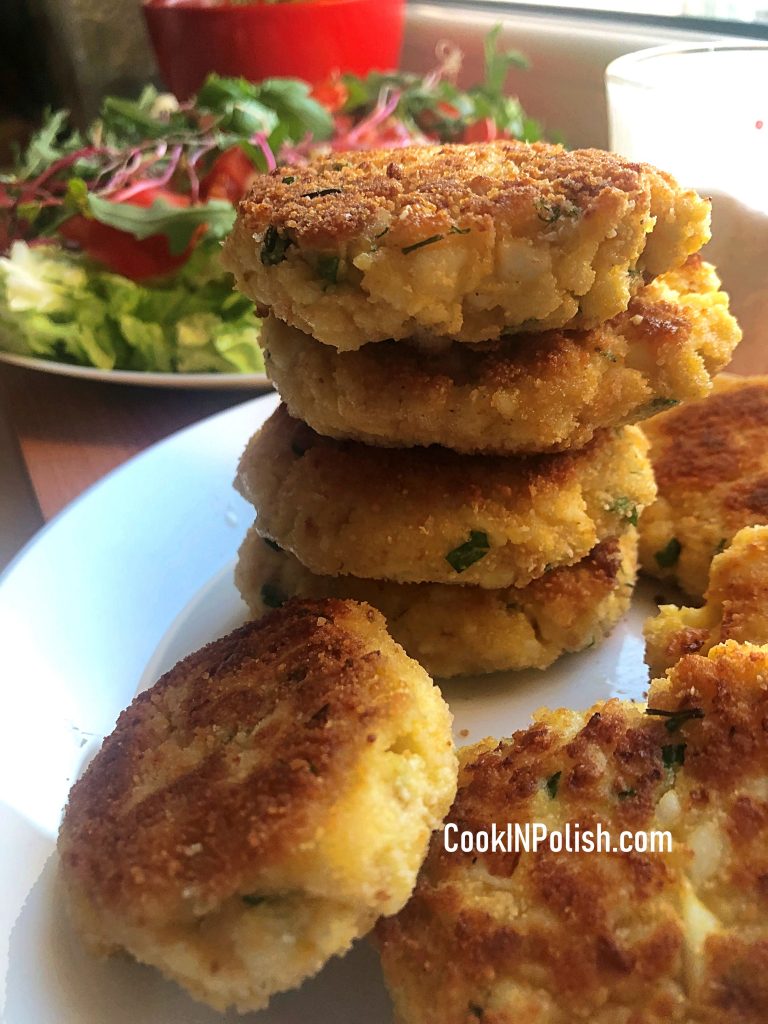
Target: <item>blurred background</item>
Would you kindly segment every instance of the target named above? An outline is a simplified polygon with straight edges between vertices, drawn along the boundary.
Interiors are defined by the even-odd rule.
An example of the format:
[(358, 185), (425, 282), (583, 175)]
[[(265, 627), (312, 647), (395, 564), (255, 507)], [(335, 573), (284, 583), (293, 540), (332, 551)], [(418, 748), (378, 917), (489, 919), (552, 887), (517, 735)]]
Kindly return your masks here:
[[(161, 81), (138, 0), (4, 0), (0, 4), (0, 163), (6, 162), (10, 139), (24, 137), (46, 106), (69, 108), (76, 124), (83, 125), (95, 116), (104, 94), (135, 95), (148, 80)], [(558, 24), (575, 45), (568, 50), (565, 72), (579, 60), (579, 39), (590, 31), (604, 38), (607, 59), (641, 46), (677, 38), (683, 33), (712, 35), (726, 33), (768, 39), (768, 0), (545, 0), (537, 5), (508, 0), (443, 0), (409, 4), (402, 66), (415, 70), (427, 70), (434, 58), (434, 39), (446, 22), (463, 25), (472, 41), (472, 26), (478, 15), (487, 15), (491, 21), (503, 21), (517, 45), (532, 57), (533, 71), (542, 70), (531, 52), (541, 34), (543, 18), (557, 35)], [(465, 74), (470, 80), (475, 73), (473, 62), (480, 59), (480, 47), (468, 44), (462, 35), (462, 45), (466, 50)], [(594, 39), (587, 52), (595, 58)], [(596, 72), (600, 79), (606, 62)], [(582, 28), (574, 34), (574, 24)]]

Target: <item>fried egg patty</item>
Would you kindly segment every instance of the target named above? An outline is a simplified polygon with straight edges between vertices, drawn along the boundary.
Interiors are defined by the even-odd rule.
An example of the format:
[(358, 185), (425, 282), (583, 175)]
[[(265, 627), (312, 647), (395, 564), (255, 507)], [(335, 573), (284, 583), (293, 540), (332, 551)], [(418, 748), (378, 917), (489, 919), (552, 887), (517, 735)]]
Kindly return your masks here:
[(555, 852), (544, 842), (537, 851), (448, 852), (442, 831), (435, 834), (412, 899), (397, 916), (380, 921), (377, 930), (384, 970), (398, 1024), (653, 1024), (762, 1024), (768, 1017), (768, 859), (768, 648), (729, 642), (703, 656), (689, 655), (650, 689), (648, 706), (611, 700), (585, 711), (539, 711), (532, 726), (503, 741), (487, 740), (460, 753), (459, 791), (446, 820), (475, 835), (495, 824), (541, 822), (553, 831), (578, 824), (584, 830), (603, 825), (617, 844), (621, 832), (668, 831), (673, 838), (671, 853)]
[(643, 279), (678, 267), (709, 239), (709, 202), (654, 168), (597, 150), (567, 151), (556, 145), (502, 141), (470, 145), (438, 145), (329, 155), (302, 167), (285, 167), (259, 178), (243, 202), (222, 258), (241, 290), (264, 309), (322, 342), (343, 350), (355, 350), (366, 342), (417, 337), (434, 344), (484, 341), (512, 331), (594, 327), (624, 310)]
[(642, 433), (634, 426), (603, 432), (581, 451), (533, 457), (467, 456), (441, 448), (384, 449), (321, 437), (302, 422), (292, 419), (281, 405), (248, 444), (237, 473), (236, 488), (257, 509), (260, 532), (297, 557), (312, 572), (325, 576), (346, 575), (395, 581), (477, 585), (492, 589), (525, 585), (553, 568), (577, 562), (601, 541), (637, 520), (640, 509), (653, 499), (655, 489)]
[(449, 710), (426, 673), (390, 639), (380, 613), (349, 600), (295, 601), (190, 655), (135, 699), (71, 793), (59, 837), (61, 871), (71, 913), (88, 946), (100, 954), (124, 950), (180, 983), (197, 998), (217, 1008), (259, 1009), (275, 993), (296, 986), (373, 925), (379, 914), (395, 912), (409, 897), (432, 830), (444, 815), (455, 793), (456, 771)]

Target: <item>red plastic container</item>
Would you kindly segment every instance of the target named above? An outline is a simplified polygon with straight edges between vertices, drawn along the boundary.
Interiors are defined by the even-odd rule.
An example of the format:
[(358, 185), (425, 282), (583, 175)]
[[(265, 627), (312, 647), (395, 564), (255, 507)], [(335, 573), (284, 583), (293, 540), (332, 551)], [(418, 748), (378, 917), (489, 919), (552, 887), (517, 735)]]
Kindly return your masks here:
[(405, 0), (294, 0), (290, 2), (241, 4), (213, 3), (208, 0), (145, 0), (143, 9), (163, 79), (180, 100), (195, 94), (209, 72), (257, 81), (274, 76), (298, 77), (314, 84), (327, 78), (334, 70), (364, 74), (371, 70), (393, 70), (398, 64), (402, 38)]

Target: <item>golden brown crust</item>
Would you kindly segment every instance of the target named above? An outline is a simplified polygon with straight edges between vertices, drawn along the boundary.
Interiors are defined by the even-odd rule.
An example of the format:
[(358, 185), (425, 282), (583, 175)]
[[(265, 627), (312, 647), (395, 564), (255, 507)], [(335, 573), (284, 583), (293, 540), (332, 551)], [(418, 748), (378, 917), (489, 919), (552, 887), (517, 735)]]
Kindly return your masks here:
[(637, 534), (631, 526), (621, 538), (607, 538), (575, 565), (551, 571), (524, 587), (494, 590), (473, 586), (457, 587), (434, 584), (400, 584), (347, 576), (331, 577), (315, 575), (304, 568), (295, 557), (264, 542), (253, 526), (241, 547), (234, 579), (252, 614), (262, 617), (270, 607), (293, 596), (333, 596), (364, 600), (381, 611), (395, 640), (433, 676), (443, 677), (530, 668), (546, 668), (561, 654), (589, 647), (603, 639), (629, 606), (636, 572)]
[[(450, 232), (452, 227), (486, 229), (491, 221), (542, 229), (561, 207), (563, 216), (586, 215), (606, 192), (622, 194), (639, 204), (648, 197), (650, 179), (663, 178), (668, 185), (673, 180), (647, 165), (632, 163), (614, 154), (595, 149), (568, 151), (559, 145), (510, 140), (471, 146), (455, 145), (422, 146), (328, 155), (305, 166), (283, 167), (269, 175), (260, 176), (240, 205), (239, 215), (247, 230), (261, 233), (270, 225), (302, 246), (317, 249), (336, 249), (341, 243), (362, 237), (379, 243), (380, 248), (407, 246), (439, 231)], [(385, 225), (388, 233), (376, 238)]]
[[(689, 595), (700, 598), (705, 592), (711, 559), (728, 544), (741, 527), (763, 523), (768, 519), (768, 377), (740, 377), (725, 374), (716, 381), (711, 396), (664, 413), (646, 422), (644, 429), (651, 442), (651, 456), (659, 490), (657, 502), (644, 513), (641, 522), (641, 561), (644, 569), (653, 575), (676, 580)], [(671, 542), (676, 550), (664, 554)]]
[(438, 343), (450, 339), (476, 343), (515, 330), (535, 331), (564, 326), (593, 326), (624, 310), (644, 271), (653, 275), (678, 266), (708, 238), (709, 204), (656, 170), (595, 149), (568, 152), (557, 146), (507, 141), (466, 146), (422, 146), (395, 150), (331, 155), (302, 168), (282, 168), (273, 175), (260, 177), (239, 207), (238, 218), (224, 252), (225, 265), (235, 273), (238, 286), (260, 306), (330, 346), (351, 351), (370, 341), (419, 337)]
[(378, 915), (399, 909), (410, 894), (430, 836), (455, 794), (456, 767), (449, 710), (426, 673), (390, 639), (380, 614), (365, 604), (331, 599), (290, 603), (258, 623), (250, 623), (185, 659), (133, 702), (70, 795), (58, 842), (67, 907), (88, 946), (100, 954), (124, 950), (159, 969), (215, 1008), (260, 1009), (274, 993), (294, 987), (370, 929)]
[(250, 442), (241, 460), (235, 486), (258, 511), (260, 531), (294, 554), (310, 570), (321, 575), (349, 575), (400, 582), (432, 582), (489, 587), (523, 586), (555, 566), (572, 564), (585, 556), (602, 538), (615, 535), (653, 497), (654, 485), (644, 453), (645, 440), (635, 426), (601, 433), (582, 451), (529, 457), (466, 456), (441, 448), (384, 449), (321, 437), (280, 407)]
[(647, 418), (666, 403), (701, 398), (711, 389), (711, 377), (725, 366), (741, 336), (713, 268), (693, 255), (680, 270), (656, 278), (633, 298), (627, 311), (590, 331), (552, 331), (534, 335), (520, 335), (478, 345), (454, 343), (448, 350), (435, 352), (394, 340), (365, 346), (354, 352), (338, 352), (270, 316), (260, 332), (267, 369), (292, 415), (309, 423), (318, 433), (388, 447), (439, 444), (462, 452), (519, 453), (578, 448), (589, 442), (597, 430)]
[[(385, 701), (380, 686), (381, 653), (355, 631), (362, 618), (383, 633), (384, 621), (375, 610), (335, 599), (292, 603), (279, 613), (246, 625), (181, 662), (123, 712), (97, 758), (71, 792), (63, 834), (63, 861), (95, 898), (126, 913), (141, 913), (148, 902), (171, 918), (181, 914), (193, 888), (195, 906), (205, 909), (238, 892), (256, 862), (265, 868), (307, 837), (339, 790), (357, 758), (391, 712), (388, 702), (399, 700), (391, 691)], [(186, 856), (184, 847), (215, 837), (216, 856)], [(241, 752), (253, 744), (253, 761), (237, 783), (233, 779)], [(167, 776), (152, 754), (167, 745)], [(185, 752), (195, 751), (193, 771), (184, 771)]]
[(620, 831), (667, 829), (673, 836), (672, 853), (554, 853), (545, 846), (536, 853), (447, 853), (437, 832), (411, 901), (397, 917), (380, 922), (377, 930), (387, 979), (401, 1024), (469, 1024), (473, 1019), (498, 1024), (576, 1024), (675, 1024), (762, 1024), (768, 1014), (768, 991), (755, 965), (763, 962), (768, 938), (768, 852), (768, 792), (764, 783), (768, 757), (768, 649), (730, 643), (712, 650), (708, 658), (688, 655), (667, 678), (651, 685), (648, 708), (669, 714), (644, 714), (644, 706), (610, 701), (584, 712), (541, 712), (532, 726), (497, 744), (490, 740), (462, 752), (458, 795), (447, 821), (476, 832), (495, 823), (543, 821), (550, 829), (578, 822), (584, 830), (601, 821), (616, 840)]
[[(740, 487), (730, 499), (730, 507), (763, 508), (762, 500), (748, 498), (760, 492), (760, 481), (741, 482), (742, 475), (753, 470), (756, 451), (752, 444), (755, 434), (761, 437), (768, 428), (768, 378), (747, 378), (737, 382), (733, 378), (720, 383), (714, 394), (701, 403), (668, 413), (649, 426), (652, 438), (659, 441), (659, 454), (655, 461), (656, 473), (660, 484), (665, 490), (682, 485), (703, 492), (724, 480), (740, 482)], [(683, 433), (687, 442), (683, 445), (677, 443)]]

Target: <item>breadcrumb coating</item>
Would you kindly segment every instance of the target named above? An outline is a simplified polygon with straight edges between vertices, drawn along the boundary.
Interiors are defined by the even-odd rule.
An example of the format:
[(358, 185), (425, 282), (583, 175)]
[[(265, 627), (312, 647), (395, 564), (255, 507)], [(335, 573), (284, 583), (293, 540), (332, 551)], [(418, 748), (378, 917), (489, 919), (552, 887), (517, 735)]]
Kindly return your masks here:
[[(571, 827), (608, 829), (614, 849), (610, 852), (555, 852), (545, 843), (536, 851), (447, 852), (442, 831), (435, 834), (412, 899), (397, 916), (380, 921), (377, 930), (383, 965), (398, 1024), (609, 1024), (762, 1024), (768, 1017), (768, 731), (768, 648), (727, 642), (704, 656), (687, 655), (666, 678), (652, 683), (647, 706), (611, 699), (585, 711), (539, 711), (532, 726), (500, 742), (491, 739), (460, 752), (459, 791), (446, 820), (476, 835), (496, 824), (540, 822), (553, 831)], [(617, 852), (621, 832), (669, 831), (672, 852)]]
[(241, 1011), (263, 1007), (273, 993), (296, 986), (373, 925), (379, 914), (395, 912), (409, 897), (431, 833), (454, 798), (456, 770), (450, 712), (426, 673), (390, 639), (380, 613), (352, 601), (293, 602), (257, 623), (250, 623), (183, 660), (121, 714), (116, 727), (70, 795), (59, 837), (61, 870), (71, 913), (88, 946), (99, 954), (126, 951), (180, 983), (197, 998), (221, 1010), (232, 1004)]
[(530, 453), (583, 447), (598, 430), (644, 419), (672, 403), (704, 397), (712, 387), (712, 377), (728, 363), (741, 336), (713, 267), (692, 255), (681, 268), (655, 278), (631, 299), (628, 309), (603, 325), (584, 331), (551, 331), (533, 335), (519, 335), (477, 345), (454, 343), (445, 351), (432, 352), (401, 342), (388, 341), (341, 353), (271, 316), (263, 324), (261, 338), (267, 370), (292, 415), (309, 423), (318, 433), (388, 447), (439, 444), (463, 453)]
[(677, 582), (689, 596), (701, 600), (706, 589), (712, 558), (726, 547), (741, 528), (768, 522), (768, 376), (741, 377), (729, 374), (717, 377), (711, 396), (656, 415), (642, 426), (651, 443), (650, 453), (658, 486), (658, 498), (642, 515), (640, 522), (640, 557), (643, 570), (653, 576)]
[(259, 531), (296, 556), (311, 572), (326, 576), (348, 575), (399, 582), (426, 582), (482, 586), (491, 589), (524, 585), (553, 568), (577, 562), (602, 540), (635, 522), (641, 510), (656, 494), (643, 436), (636, 426), (603, 432), (581, 451), (524, 458), (461, 455), (442, 448), (384, 449), (321, 437), (302, 422), (292, 419), (282, 405), (249, 442), (238, 469), (236, 488), (258, 511)]
[(343, 350), (355, 350), (366, 342), (416, 337), (434, 344), (486, 341), (510, 332), (593, 327), (624, 310), (643, 279), (678, 267), (709, 239), (709, 202), (654, 168), (597, 150), (567, 151), (556, 145), (502, 141), (472, 145), (415, 146), (402, 149), (334, 154), (303, 167), (285, 167), (259, 178), (239, 208), (237, 221), (224, 250), (224, 263), (235, 275), (238, 287), (264, 309), (322, 342)]

